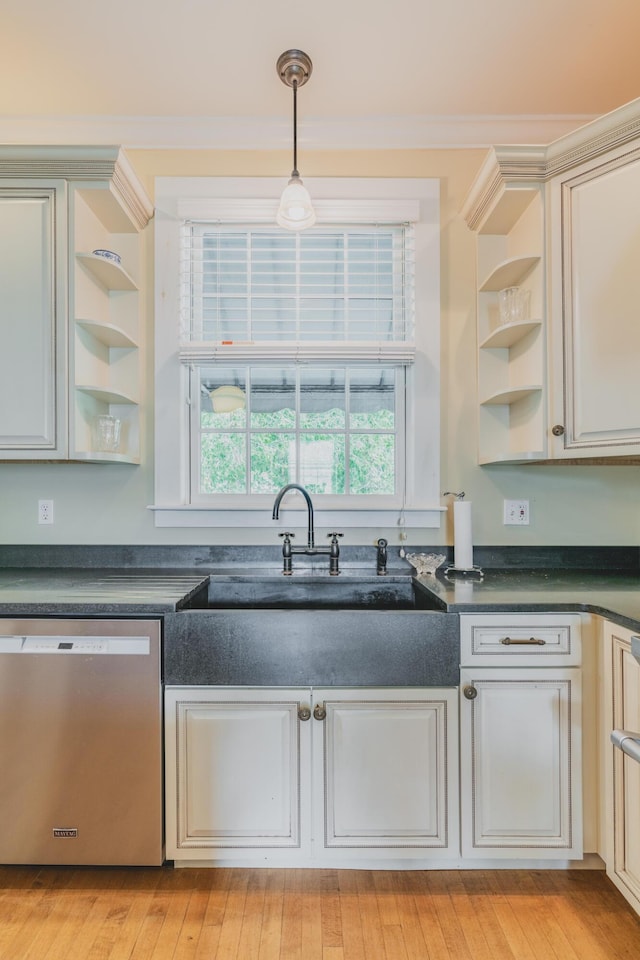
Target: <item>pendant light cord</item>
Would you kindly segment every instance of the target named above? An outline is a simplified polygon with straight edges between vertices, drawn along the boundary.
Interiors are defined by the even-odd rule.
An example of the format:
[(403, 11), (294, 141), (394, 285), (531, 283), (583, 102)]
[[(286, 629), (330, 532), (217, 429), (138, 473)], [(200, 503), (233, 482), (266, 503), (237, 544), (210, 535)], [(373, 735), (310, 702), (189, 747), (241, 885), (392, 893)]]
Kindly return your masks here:
[(293, 166), (292, 177), (299, 178), (299, 174), (297, 168), (297, 91), (298, 83), (295, 78), (292, 83), (293, 93)]

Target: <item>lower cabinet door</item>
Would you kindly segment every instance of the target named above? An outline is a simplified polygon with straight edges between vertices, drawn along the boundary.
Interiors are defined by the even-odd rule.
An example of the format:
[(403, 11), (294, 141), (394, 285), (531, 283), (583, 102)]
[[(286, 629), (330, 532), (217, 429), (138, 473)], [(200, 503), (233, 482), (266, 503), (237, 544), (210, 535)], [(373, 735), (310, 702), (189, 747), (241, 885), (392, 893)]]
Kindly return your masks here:
[(580, 670), (575, 668), (511, 669), (474, 668), (461, 670), (461, 813), (463, 858), (573, 859), (582, 858), (581, 747), (580, 728), (581, 702)]
[(309, 775), (308, 723), (300, 722), (310, 716), (307, 689), (208, 688), (168, 688), (165, 694), (166, 764), (166, 857), (177, 860), (219, 859), (242, 856), (242, 851), (271, 850), (299, 850), (308, 844), (303, 831), (302, 807), (307, 804)]
[(458, 700), (456, 688), (420, 689), (354, 689), (176, 687), (165, 690), (166, 810), (166, 857), (178, 861), (222, 861), (229, 863), (304, 865), (325, 862), (424, 859), (459, 856), (458, 773)]
[(607, 872), (620, 891), (638, 912), (640, 907), (640, 763), (613, 747), (609, 738), (611, 728), (640, 733), (640, 665), (631, 652), (631, 632), (614, 624), (605, 624), (606, 649), (610, 651), (612, 678), (611, 693), (612, 719), (605, 724), (603, 738), (607, 755), (610, 795), (607, 799), (607, 812), (613, 814), (607, 818), (606, 829), (609, 833), (607, 846), (611, 853), (607, 858)]
[(458, 723), (457, 690), (443, 689), (314, 689), (313, 768), (314, 856), (325, 857), (342, 849), (349, 859), (372, 858), (429, 858), (441, 855), (458, 856), (458, 768), (457, 755)]

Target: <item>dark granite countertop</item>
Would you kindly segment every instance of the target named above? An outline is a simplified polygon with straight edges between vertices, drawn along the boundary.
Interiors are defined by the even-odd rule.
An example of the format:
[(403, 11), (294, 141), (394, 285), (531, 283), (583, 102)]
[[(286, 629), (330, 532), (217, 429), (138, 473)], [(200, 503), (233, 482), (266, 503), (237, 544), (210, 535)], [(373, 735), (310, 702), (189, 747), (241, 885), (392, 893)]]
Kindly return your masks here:
[(198, 572), (182, 572), (170, 573), (165, 569), (160, 571), (99, 569), (0, 568), (0, 616), (44, 616), (75, 615), (95, 616), (127, 614), (141, 616), (174, 612), (187, 605), (195, 594), (208, 583), (208, 575)]
[[(240, 564), (226, 563), (188, 568), (90, 567), (82, 569), (59, 567), (0, 567), (0, 616), (62, 616), (145, 615), (173, 613), (193, 606), (200, 590), (205, 590), (210, 577), (233, 580), (249, 577), (257, 584), (280, 576), (278, 567), (266, 565), (259, 570)], [(453, 613), (507, 611), (584, 611), (601, 615), (633, 630), (640, 630), (640, 572), (635, 570), (602, 570), (569, 568), (526, 569), (517, 567), (485, 568), (483, 580), (468, 577), (447, 578), (440, 569), (434, 577), (424, 577), (417, 581), (420, 588), (427, 591), (436, 610)], [(343, 570), (340, 577), (372, 577), (372, 569), (356, 564)], [(300, 569), (293, 578), (329, 580), (324, 571)], [(411, 576), (412, 569), (405, 563), (389, 568), (391, 577)]]
[(595, 613), (633, 630), (640, 630), (640, 573), (617, 571), (606, 572), (580, 569), (516, 570), (489, 569), (484, 571), (483, 579), (457, 574), (452, 579), (439, 571), (434, 575), (418, 579), (419, 585), (435, 599), (440, 609), (455, 613), (485, 612), (576, 611)]

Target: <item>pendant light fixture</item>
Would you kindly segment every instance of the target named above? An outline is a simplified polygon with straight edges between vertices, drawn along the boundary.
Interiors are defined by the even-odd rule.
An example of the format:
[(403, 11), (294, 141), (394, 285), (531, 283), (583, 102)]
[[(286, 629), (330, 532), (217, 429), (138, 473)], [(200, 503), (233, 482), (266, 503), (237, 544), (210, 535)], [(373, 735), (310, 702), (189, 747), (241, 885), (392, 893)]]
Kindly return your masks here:
[(293, 49), (284, 52), (277, 60), (277, 71), (283, 83), (293, 89), (293, 169), (287, 186), (282, 194), (276, 221), (280, 226), (293, 231), (300, 231), (313, 225), (317, 219), (312, 205), (310, 196), (301, 179), (297, 169), (297, 89), (306, 83), (312, 73), (312, 60), (302, 51)]

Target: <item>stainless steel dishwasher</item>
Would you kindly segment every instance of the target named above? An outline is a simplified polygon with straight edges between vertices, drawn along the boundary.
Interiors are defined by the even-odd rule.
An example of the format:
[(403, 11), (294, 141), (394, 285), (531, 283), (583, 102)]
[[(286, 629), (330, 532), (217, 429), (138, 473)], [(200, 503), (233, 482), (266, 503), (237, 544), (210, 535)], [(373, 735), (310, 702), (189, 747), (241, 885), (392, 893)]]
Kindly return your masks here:
[(163, 860), (162, 803), (162, 716), (159, 620), (0, 619), (0, 862), (7, 864), (160, 865)]

